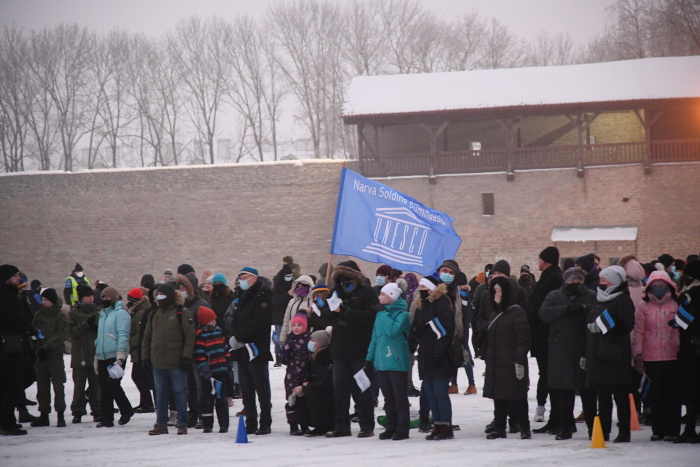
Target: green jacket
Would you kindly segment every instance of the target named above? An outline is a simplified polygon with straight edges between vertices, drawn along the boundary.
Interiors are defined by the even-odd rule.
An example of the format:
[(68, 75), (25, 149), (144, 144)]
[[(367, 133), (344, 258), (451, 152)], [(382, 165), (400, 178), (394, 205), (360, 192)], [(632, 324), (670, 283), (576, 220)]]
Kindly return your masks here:
[(33, 318), (33, 324), (36, 329), (40, 330), (44, 338), (39, 340), (37, 350), (42, 349), (48, 351), (50, 357), (64, 354), (65, 348), (65, 342), (68, 338), (69, 334), (68, 329), (69, 327), (67, 318), (61, 310), (62, 300), (58, 298), (58, 303), (48, 308), (42, 307)]
[(141, 356), (142, 360), (150, 360), (153, 369), (169, 369), (180, 368), (182, 358), (193, 359), (195, 336), (195, 329), (192, 315), (188, 309), (181, 305), (182, 311), (182, 320), (177, 319), (178, 304), (172, 304), (164, 308), (160, 307), (151, 313), (144, 333)]
[(381, 371), (409, 371), (411, 366), (410, 353), (408, 343), (408, 337), (410, 329), (410, 320), (407, 302), (402, 298), (398, 298), (393, 304), (385, 306), (383, 310), (378, 312), (376, 316), (371, 340), (366, 359), (372, 362), (375, 369)]
[[(95, 352), (95, 340), (97, 336), (97, 328), (99, 316), (99, 311), (94, 304), (79, 304), (71, 308), (69, 319), (69, 328), (71, 344), (71, 368), (92, 368)], [(94, 321), (93, 325), (88, 324), (88, 320), (93, 315)]]
[(136, 304), (130, 312), (131, 316), (131, 322), (129, 344), (130, 351), (132, 362), (137, 364), (141, 359), (141, 335), (142, 323), (145, 313), (151, 306), (149, 299), (145, 297)]

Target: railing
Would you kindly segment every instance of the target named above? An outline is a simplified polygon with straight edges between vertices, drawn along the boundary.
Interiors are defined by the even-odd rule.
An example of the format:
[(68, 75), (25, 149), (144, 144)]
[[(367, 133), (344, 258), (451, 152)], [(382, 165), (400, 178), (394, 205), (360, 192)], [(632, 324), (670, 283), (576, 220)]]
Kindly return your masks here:
[[(478, 173), (506, 171), (509, 152), (507, 148), (476, 151), (446, 151), (437, 153), (434, 165), (434, 174)], [(579, 146), (553, 146), (534, 148), (516, 148), (513, 152), (513, 170), (521, 170), (556, 168), (574, 168), (578, 166)], [(431, 158), (429, 153), (386, 156), (375, 159), (363, 158), (363, 174), (371, 177), (417, 175), (428, 175), (430, 170)], [(644, 163), (647, 143), (641, 142), (587, 145), (583, 147), (583, 166), (594, 166)], [(651, 143), (650, 163), (700, 160), (700, 140), (674, 140), (670, 141), (655, 141)]]

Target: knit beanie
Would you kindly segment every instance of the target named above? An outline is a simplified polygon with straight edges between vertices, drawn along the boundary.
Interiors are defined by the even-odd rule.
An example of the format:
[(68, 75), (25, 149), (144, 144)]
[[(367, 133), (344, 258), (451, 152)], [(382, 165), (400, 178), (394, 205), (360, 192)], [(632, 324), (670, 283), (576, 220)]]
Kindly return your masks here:
[(696, 280), (700, 280), (700, 260), (692, 260), (687, 262), (683, 270), (683, 276), (690, 277)]
[(424, 286), (431, 291), (434, 291), (439, 283), (440, 283), (439, 279), (438, 279), (433, 276), (426, 276), (422, 278), (421, 278), (419, 282), (419, 286)]
[(401, 295), (402, 291), (396, 283), (388, 283), (382, 287), (381, 292), (385, 294), (391, 298), (392, 302), (395, 302)]
[(543, 249), (540, 253), (538, 257), (547, 263), (555, 265), (559, 263), (560, 254), (558, 249), (554, 246), (550, 246)]
[(198, 321), (200, 325), (207, 325), (212, 321), (216, 321), (216, 316), (215, 312), (211, 309), (205, 306), (199, 306), (197, 314)]
[(4, 283), (8, 280), (13, 276), (19, 272), (19, 269), (15, 266), (7, 264), (0, 265), (0, 283)]
[(77, 296), (79, 301), (82, 301), (83, 298), (90, 296), (92, 296), (94, 293), (93, 289), (89, 286), (81, 284), (76, 287)]
[(450, 269), (456, 274), (460, 272), (460, 269), (458, 263), (453, 259), (448, 259), (443, 261), (438, 270), (444, 267), (446, 267)]
[(302, 325), (302, 333), (307, 331), (308, 326), (308, 322), (306, 313), (301, 312), (297, 313), (296, 313), (294, 317), (290, 320), (290, 330), (291, 332), (291, 327), (294, 323), (298, 323)]
[(173, 276), (173, 274), (172, 269), (168, 268), (167, 270), (166, 268), (163, 274), (166, 275)]
[(669, 268), (674, 262), (674, 258), (671, 255), (667, 254), (663, 254), (658, 257), (658, 261), (663, 264), (664, 268), (665, 269)]
[(41, 293), (41, 297), (46, 299), (53, 304), (57, 304), (58, 298), (56, 290), (52, 288), (47, 288)]
[(361, 271), (359, 267), (356, 262), (352, 260), (347, 260), (349, 261), (344, 261), (339, 263), (338, 266), (342, 266), (350, 268), (356, 270), (356, 271), (361, 272)]
[(112, 287), (108, 287), (101, 291), (101, 298), (106, 298), (111, 300), (115, 302), (120, 299), (119, 298), (119, 293), (116, 288)]
[(167, 282), (158, 287), (156, 293), (156, 297), (159, 295), (165, 295), (166, 299), (158, 300), (159, 305), (164, 307), (172, 303), (174, 303), (176, 294), (176, 290), (173, 283)]
[(332, 328), (329, 326), (324, 330), (320, 330), (316, 331), (311, 334), (311, 339), (313, 339), (318, 345), (317, 349), (327, 348), (331, 341)]
[(290, 265), (294, 263), (293, 257), (291, 256), (284, 256), (283, 258), (283, 262), (288, 263), (286, 264)]
[(583, 282), (585, 281), (585, 274), (582, 269), (574, 267), (566, 270), (563, 274), (563, 282), (566, 283), (571, 282), (577, 280)]
[(141, 300), (143, 297), (143, 292), (141, 289), (137, 288), (133, 288), (128, 292), (127, 296), (127, 300), (130, 302), (135, 302)]
[(484, 272), (480, 272), (476, 277), (475, 279), (479, 284), (483, 284), (486, 280), (486, 276)]
[(384, 264), (377, 268), (376, 273), (377, 276), (381, 275), (384, 276), (391, 278), (392, 276), (392, 268), (389, 266)]
[(495, 263), (493, 267), (492, 272), (499, 272), (503, 274), (508, 277), (510, 276), (511, 270), (509, 263), (505, 260), (500, 260)]
[(626, 274), (624, 268), (615, 265), (604, 268), (599, 275), (602, 279), (603, 278), (609, 282), (614, 286), (618, 286), (622, 284), (626, 279)]
[(185, 275), (189, 273), (194, 273), (195, 271), (193, 267), (190, 264), (184, 263), (180, 265), (179, 265), (177, 269), (177, 274), (180, 274)]
[(83, 271), (83, 266), (78, 263), (76, 263), (73, 270), (75, 272)]
[(37, 290), (41, 287), (41, 283), (39, 280), (35, 279), (31, 281), (30, 286), (31, 289)]
[(324, 292), (329, 294), (330, 290), (328, 286), (324, 284), (318, 284), (320, 285), (316, 285), (311, 289), (311, 293), (312, 297), (314, 293), (322, 293)]
[(152, 274), (144, 274), (141, 279), (140, 286), (148, 289), (152, 289), (155, 285), (155, 280)]
[(223, 274), (221, 273), (217, 273), (212, 276), (211, 281), (212, 284), (218, 283), (222, 283), (225, 287), (227, 284), (227, 280)]
[(252, 267), (248, 266), (244, 267), (239, 271), (238, 276), (242, 275), (243, 274), (249, 274), (253, 275), (257, 277), (258, 275), (258, 270)]
[(576, 260), (575, 264), (581, 267), (584, 271), (588, 272), (592, 271), (595, 265), (595, 255), (591, 253), (580, 257)]

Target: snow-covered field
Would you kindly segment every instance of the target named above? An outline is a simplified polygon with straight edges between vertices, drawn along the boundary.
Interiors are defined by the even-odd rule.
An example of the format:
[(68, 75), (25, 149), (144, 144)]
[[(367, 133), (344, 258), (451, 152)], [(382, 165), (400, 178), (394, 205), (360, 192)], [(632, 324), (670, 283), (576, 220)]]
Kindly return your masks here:
[[(283, 368), (270, 368), (273, 399), (273, 419), (272, 434), (265, 436), (249, 436), (250, 444), (235, 444), (238, 421), (234, 415), (242, 407), (239, 399), (231, 410), (231, 431), (220, 435), (215, 421), (214, 433), (206, 434), (191, 428), (187, 436), (177, 436), (173, 427), (168, 435), (152, 436), (147, 435), (155, 420), (155, 414), (136, 414), (127, 425), (96, 429), (93, 422), (72, 425), (70, 413), (66, 414), (67, 428), (55, 428), (55, 413), (51, 414), (51, 427), (29, 428), (26, 436), (0, 437), (0, 466), (97, 466), (101, 465), (172, 466), (267, 465), (271, 466), (356, 465), (408, 466), (457, 465), (649, 465), (700, 466), (700, 445), (676, 444), (650, 441), (651, 429), (645, 426), (643, 431), (632, 432), (632, 442), (628, 444), (608, 444), (607, 449), (591, 449), (584, 424), (578, 424), (578, 431), (570, 441), (557, 441), (549, 434), (534, 435), (532, 440), (521, 440), (519, 435), (509, 435), (508, 439), (486, 440), (483, 428), (492, 418), (492, 401), (481, 397), (483, 361), (477, 360), (475, 371), (478, 395), (463, 396), (467, 383), (463, 370), (459, 375), (460, 394), (452, 395), (453, 422), (461, 426), (454, 439), (445, 441), (426, 441), (422, 433), (412, 429), (407, 441), (380, 441), (376, 436), (368, 439), (348, 438), (333, 439), (290, 437), (284, 414)], [(133, 405), (138, 404), (138, 393), (130, 378), (130, 364), (122, 383)], [(66, 402), (69, 407), (73, 392), (68, 356), (66, 356)], [(537, 369), (535, 359), (530, 359), (531, 380), (537, 381)], [(534, 415), (534, 388), (530, 389), (530, 413)], [(411, 398), (413, 413), (417, 412), (419, 398)], [(28, 398), (35, 400), (35, 388), (27, 390)], [(580, 409), (581, 401), (577, 400), (576, 415)], [(358, 427), (353, 423), (353, 433), (357, 433)], [(383, 429), (376, 426), (375, 436)], [(36, 414), (38, 410), (34, 406), (30, 411)], [(375, 416), (384, 413), (376, 409)], [(533, 428), (543, 425), (535, 422)]]

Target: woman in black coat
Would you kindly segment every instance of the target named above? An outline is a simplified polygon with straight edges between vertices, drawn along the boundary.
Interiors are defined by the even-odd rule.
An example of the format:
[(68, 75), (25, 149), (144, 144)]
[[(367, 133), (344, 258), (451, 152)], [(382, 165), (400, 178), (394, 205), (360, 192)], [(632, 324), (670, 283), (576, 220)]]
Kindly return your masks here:
[(308, 413), (309, 424), (315, 428), (304, 435), (308, 437), (323, 436), (333, 428), (335, 410), (333, 386), (333, 374), (331, 353), (329, 347), (331, 335), (328, 330), (319, 330), (312, 333), (310, 340), (309, 356), (310, 364), (308, 381), (303, 383), (303, 393), (306, 400), (306, 409)]
[(418, 361), (419, 376), (422, 381), (422, 391), (427, 398), (433, 417), (433, 429), (426, 439), (431, 440), (453, 439), (452, 422), (452, 408), (448, 392), (450, 379), (455, 368), (449, 357), (449, 350), (455, 330), (455, 313), (450, 300), (447, 295), (447, 286), (431, 275), (420, 279), (418, 288), (420, 296), (416, 303), (417, 307), (411, 329), (412, 338), (418, 342)]
[(575, 431), (575, 420), (573, 414), (576, 390), (580, 392), (583, 400), (585, 396), (585, 372), (581, 367), (581, 359), (585, 356), (586, 322), (587, 312), (597, 306), (596, 293), (584, 286), (585, 273), (579, 268), (571, 268), (563, 273), (564, 284), (560, 288), (549, 293), (539, 311), (539, 318), (549, 326), (547, 387), (551, 395), (553, 409), (551, 413), (559, 415), (554, 419), (550, 416), (548, 431), (556, 433), (556, 440), (570, 439)]
[(527, 395), (529, 384), (527, 355), (530, 349), (531, 337), (526, 313), (519, 305), (511, 304), (511, 288), (509, 280), (504, 277), (496, 277), (490, 283), (490, 299), (493, 310), (497, 313), (487, 327), (488, 343), (485, 356), (486, 370), (483, 395), (494, 400), (495, 429), (487, 434), (487, 439), (506, 438), (506, 422), (508, 413), (513, 414), (520, 425), (522, 439), (529, 439), (531, 435), (529, 423)]
[[(587, 386), (595, 389), (597, 394), (598, 410), (605, 440), (609, 439), (612, 421), (612, 402), (614, 397), (619, 423), (619, 435), (612, 441), (617, 443), (630, 441), (630, 406), (628, 396), (630, 392), (629, 376), (631, 363), (631, 343), (630, 334), (634, 327), (635, 315), (635, 307), (628, 290), (625, 270), (619, 266), (611, 266), (600, 272), (600, 283), (597, 293), (597, 305), (587, 315), (586, 357), (585, 366), (587, 373)], [(591, 433), (595, 407), (584, 407), (588, 428)]]

